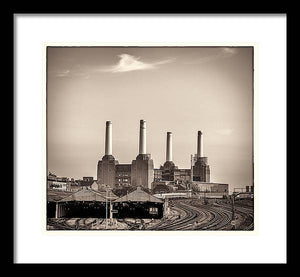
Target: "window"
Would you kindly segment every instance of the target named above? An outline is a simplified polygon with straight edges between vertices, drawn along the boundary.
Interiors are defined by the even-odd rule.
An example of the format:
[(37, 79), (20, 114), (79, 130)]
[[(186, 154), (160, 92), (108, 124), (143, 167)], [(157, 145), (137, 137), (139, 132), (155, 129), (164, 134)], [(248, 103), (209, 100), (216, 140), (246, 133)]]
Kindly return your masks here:
[(158, 213), (158, 208), (156, 207), (150, 207), (149, 210), (149, 214), (153, 214), (157, 215)]

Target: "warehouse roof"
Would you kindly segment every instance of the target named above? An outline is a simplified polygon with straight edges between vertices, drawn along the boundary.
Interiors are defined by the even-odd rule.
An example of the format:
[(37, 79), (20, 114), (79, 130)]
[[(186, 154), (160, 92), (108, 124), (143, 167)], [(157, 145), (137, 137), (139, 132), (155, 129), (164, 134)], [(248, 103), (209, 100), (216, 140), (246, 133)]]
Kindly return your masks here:
[(107, 192), (107, 198), (106, 196), (106, 191), (101, 191), (103, 190), (99, 191), (96, 191), (92, 190), (95, 192), (99, 194), (105, 198), (106, 198), (109, 200), (114, 200), (118, 198), (119, 197), (112, 192), (113, 191)]
[(72, 194), (72, 192), (61, 191), (52, 189), (47, 189), (47, 201), (50, 202), (55, 202), (67, 197), (68, 196)]
[(79, 201), (91, 201), (104, 202), (107, 200), (101, 194), (94, 191), (90, 189), (82, 189), (58, 201), (60, 202), (64, 202)]
[(139, 187), (136, 190), (122, 197), (121, 197), (114, 201), (115, 202), (148, 202), (163, 203), (163, 201), (145, 192)]

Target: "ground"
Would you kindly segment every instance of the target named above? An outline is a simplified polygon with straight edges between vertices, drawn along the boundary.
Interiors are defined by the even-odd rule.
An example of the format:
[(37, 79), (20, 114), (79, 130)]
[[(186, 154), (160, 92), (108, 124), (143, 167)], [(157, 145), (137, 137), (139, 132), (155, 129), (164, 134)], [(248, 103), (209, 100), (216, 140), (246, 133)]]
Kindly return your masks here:
[(232, 224), (232, 207), (228, 200), (221, 199), (215, 200), (208, 200), (208, 204), (202, 199), (191, 198), (193, 199), (178, 199), (169, 201), (169, 208), (162, 219), (135, 219), (129, 218), (108, 220), (96, 218), (60, 218), (56, 219), (50, 218), (47, 222), (47, 229), (50, 230), (235, 230), (254, 230), (254, 211), (253, 200), (240, 200), (235, 202), (235, 225)]

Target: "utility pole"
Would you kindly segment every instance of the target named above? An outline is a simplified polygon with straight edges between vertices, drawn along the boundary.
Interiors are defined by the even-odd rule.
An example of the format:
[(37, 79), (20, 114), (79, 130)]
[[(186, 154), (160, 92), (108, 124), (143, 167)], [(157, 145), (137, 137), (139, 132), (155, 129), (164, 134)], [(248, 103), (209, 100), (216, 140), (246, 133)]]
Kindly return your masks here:
[(106, 217), (105, 224), (105, 229), (107, 229), (107, 186), (105, 187), (106, 189), (106, 198), (105, 196), (106, 201), (105, 199), (106, 205), (106, 212), (105, 219)]
[(110, 189), (109, 185), (106, 185), (106, 218), (105, 225), (105, 229), (107, 229), (108, 215), (108, 200), (107, 202), (108, 194), (108, 190)]
[(234, 231), (236, 228), (236, 223), (235, 208), (235, 197), (236, 195), (240, 194), (238, 193), (235, 195), (234, 191), (231, 196), (232, 200), (232, 219), (231, 223), (233, 226)]
[(191, 153), (191, 185), (193, 181), (193, 156)]
[(235, 220), (235, 202), (234, 204), (235, 200), (234, 192), (231, 197), (232, 199), (232, 220)]
[(110, 221), (112, 221), (113, 216), (112, 209), (111, 196), (111, 192), (109, 189), (109, 194), (110, 208)]

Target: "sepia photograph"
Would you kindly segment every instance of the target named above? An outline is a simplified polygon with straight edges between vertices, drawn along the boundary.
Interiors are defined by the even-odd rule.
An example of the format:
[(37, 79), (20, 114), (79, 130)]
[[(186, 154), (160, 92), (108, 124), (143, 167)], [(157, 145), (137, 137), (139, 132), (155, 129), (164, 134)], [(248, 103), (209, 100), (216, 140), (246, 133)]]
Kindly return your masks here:
[(254, 182), (253, 118), (254, 114), (254, 47), (233, 45), (211, 46), (46, 46), (46, 138), (47, 156), (45, 188), (46, 196), (46, 230), (51, 232), (56, 230), (73, 231), (83, 230), (90, 231), (211, 231), (254, 231), (254, 206), (255, 201)]
[(114, 265), (184, 265), (189, 266), (221, 264), (284, 264), (288, 261), (287, 172), (287, 41), (287, 14), (203, 14), (103, 14), (95, 12), (67, 14), (33, 14), (19, 13), (13, 15), (14, 118), (14, 155), (13, 216), (13, 262), (19, 265), (33, 264), (101, 266)]

